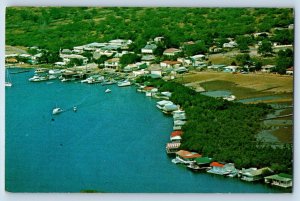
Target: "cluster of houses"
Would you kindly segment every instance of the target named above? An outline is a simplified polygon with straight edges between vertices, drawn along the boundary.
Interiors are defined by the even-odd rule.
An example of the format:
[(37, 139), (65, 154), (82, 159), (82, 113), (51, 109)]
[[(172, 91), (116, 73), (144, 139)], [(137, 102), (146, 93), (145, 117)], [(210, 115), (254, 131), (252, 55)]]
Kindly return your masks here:
[(174, 125), (173, 130), (170, 135), (170, 141), (166, 145), (166, 153), (171, 155), (175, 155), (175, 158), (171, 161), (176, 164), (182, 164), (193, 171), (201, 172), (205, 172), (213, 174), (222, 175), (228, 177), (237, 177), (244, 181), (250, 182), (263, 181), (268, 184), (281, 187), (286, 188), (292, 187), (293, 183), (292, 176), (284, 173), (276, 174), (268, 167), (257, 169), (259, 168), (249, 168), (247, 169), (243, 168), (240, 170), (236, 169), (234, 163), (229, 163), (214, 161), (211, 157), (203, 156), (198, 153), (180, 149), (182, 137), (184, 133), (182, 127), (187, 121), (186, 112), (169, 100), (172, 94), (173, 93), (167, 92), (160, 92), (157, 88), (146, 86), (140, 86), (138, 89), (139, 92), (144, 92), (148, 96), (158, 98), (163, 100), (158, 101), (156, 105), (158, 109), (159, 109), (166, 114), (173, 116)]
[[(176, 157), (172, 161), (173, 163), (178, 164), (184, 164), (188, 168), (194, 171), (198, 171), (230, 177), (237, 177), (244, 181), (250, 182), (263, 181), (268, 184), (285, 188), (293, 187), (293, 181), (292, 176), (284, 173), (276, 174), (269, 168), (267, 167), (259, 169), (255, 168), (244, 169), (240, 170), (236, 169), (233, 163), (227, 163), (214, 161), (212, 158), (207, 157), (203, 157), (201, 154), (184, 150), (179, 150), (175, 152)], [(180, 147), (180, 141), (175, 143), (167, 143), (167, 150), (172, 150), (172, 152), (166, 152), (169, 153), (174, 153), (174, 151)]]
[[(130, 47), (133, 43), (133, 40), (120, 39), (116, 39), (105, 42), (95, 42), (79, 46), (76, 46), (71, 49), (61, 49), (59, 53), (60, 61), (56, 62), (55, 65), (63, 68), (69, 66), (70, 63), (75, 60), (79, 61), (80, 65), (85, 66), (93, 60), (96, 60), (105, 55), (108, 59), (99, 65), (104, 68), (131, 73), (136, 76), (144, 74), (152, 74), (160, 77), (168, 75), (170, 79), (174, 78), (178, 74), (188, 72), (190, 67), (197, 70), (201, 70), (205, 69), (210, 70), (235, 73), (233, 72), (243, 72), (242, 69), (249, 68), (248, 72), (252, 66), (242, 66), (244, 67), (229, 65), (212, 65), (207, 62), (207, 55), (199, 54), (184, 57), (182, 53), (186, 45), (192, 45), (196, 42), (192, 41), (185, 42), (181, 47), (177, 48), (172, 47), (164, 50), (162, 54), (164, 60), (158, 61), (155, 54), (161, 43), (165, 40), (164, 37), (156, 37), (153, 39), (149, 40), (145, 46), (138, 53), (129, 51)], [(13, 64), (19, 62), (18, 59), (25, 60), (31, 64), (38, 64), (39, 60), (43, 54), (43, 50), (36, 47), (31, 47), (31, 49), (35, 49), (37, 54), (33, 55), (27, 54), (13, 54), (5, 55), (5, 60), (7, 64)], [(208, 49), (209, 53), (217, 53), (225, 49), (229, 50), (237, 47), (238, 45), (234, 38), (228, 38), (229, 41), (217, 46), (213, 46)], [(140, 62), (133, 63), (121, 68), (120, 58), (126, 54), (138, 54), (141, 58)], [(262, 66), (261, 72), (270, 73), (275, 66), (273, 65)], [(267, 32), (260, 33), (254, 33), (252, 37), (271, 37), (271, 33)], [(286, 74), (293, 75), (293, 67), (287, 69)], [(92, 58), (88, 58), (85, 53), (92, 55)], [(288, 29), (293, 29), (293, 25), (289, 25)], [(275, 46), (279, 45), (277, 42)]]

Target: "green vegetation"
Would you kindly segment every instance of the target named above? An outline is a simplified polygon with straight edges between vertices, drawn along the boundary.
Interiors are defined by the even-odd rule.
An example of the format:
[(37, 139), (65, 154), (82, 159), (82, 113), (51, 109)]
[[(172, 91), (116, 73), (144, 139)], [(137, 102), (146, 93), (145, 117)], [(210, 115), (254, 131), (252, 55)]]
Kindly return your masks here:
[(149, 81), (161, 91), (172, 91), (171, 101), (182, 106), (185, 110), (188, 118), (188, 122), (183, 128), (184, 133), (181, 148), (197, 152), (207, 156), (213, 157), (216, 161), (234, 162), (238, 168), (246, 167), (260, 167), (271, 166), (275, 171), (292, 173), (292, 148), (289, 144), (282, 148), (273, 148), (270, 144), (266, 144), (257, 140), (255, 135), (263, 128), (260, 120), (273, 110), (267, 104), (244, 104), (235, 102), (231, 102), (202, 95), (178, 83), (172, 82), (165, 82), (162, 80), (144, 79), (137, 80), (140, 81)]
[[(157, 36), (163, 36), (166, 38), (165, 47), (178, 47), (183, 42), (192, 40), (195, 41), (202, 41), (200, 50), (205, 50), (212, 45), (222, 46), (218, 41), (226, 41), (228, 37), (234, 37), (256, 32), (269, 31), (274, 27), (278, 26), (283, 27), (293, 23), (293, 14), (292, 9), (266, 8), (160, 8), (120, 8), (116, 7), (98, 8), (89, 8), (85, 7), (77, 8), (67, 7), (63, 8), (57, 7), (9, 7), (6, 11), (6, 45), (38, 46), (38, 47), (56, 51), (62, 48), (68, 48), (92, 42), (105, 42), (115, 38), (131, 39), (136, 43), (131, 47), (137, 54), (148, 40)], [(281, 42), (289, 41), (293, 38), (293, 34), (283, 41)], [(284, 33), (278, 32), (277, 34), (280, 39)], [(242, 43), (241, 50), (248, 49)]]

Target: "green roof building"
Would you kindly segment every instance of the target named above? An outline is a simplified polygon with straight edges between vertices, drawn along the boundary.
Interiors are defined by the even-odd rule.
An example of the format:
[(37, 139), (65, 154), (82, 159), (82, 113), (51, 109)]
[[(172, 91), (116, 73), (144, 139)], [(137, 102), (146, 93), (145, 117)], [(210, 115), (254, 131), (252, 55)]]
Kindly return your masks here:
[(266, 183), (277, 186), (283, 187), (285, 188), (292, 187), (292, 175), (284, 174), (285, 173), (282, 173), (278, 174), (269, 176), (265, 177), (264, 176), (265, 182)]

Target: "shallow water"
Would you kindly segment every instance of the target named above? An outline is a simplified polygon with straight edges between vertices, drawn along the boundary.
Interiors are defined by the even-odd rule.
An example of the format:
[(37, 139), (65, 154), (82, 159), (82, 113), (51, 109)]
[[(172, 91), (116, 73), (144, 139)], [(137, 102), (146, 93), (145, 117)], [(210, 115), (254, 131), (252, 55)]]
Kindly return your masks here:
[(233, 94), (229, 91), (215, 90), (217, 91), (211, 91), (201, 92), (201, 94), (212, 97), (227, 97)]
[[(155, 106), (156, 101), (136, 91), (134, 87), (121, 88), (114, 86), (91, 85), (78, 83), (62, 83), (57, 80), (49, 82), (32, 83), (27, 80), (33, 75), (33, 71), (26, 73), (12, 74), (13, 87), (6, 89), (6, 176), (5, 181), (6, 190), (14, 192), (79, 192), (83, 190), (95, 190), (99, 192), (176, 192), (223, 193), (232, 192), (240, 193), (244, 192), (253, 193), (278, 193), (287, 191), (282, 189), (270, 187), (261, 183), (253, 184), (234, 179), (202, 173), (194, 173), (181, 166), (172, 164), (171, 159), (165, 153), (165, 145), (172, 130), (172, 118), (163, 115)], [(67, 111), (55, 116), (51, 115), (52, 108), (57, 105)], [(107, 87), (113, 91), (109, 94), (103, 93)], [(74, 105), (79, 109), (76, 113), (71, 110)]]

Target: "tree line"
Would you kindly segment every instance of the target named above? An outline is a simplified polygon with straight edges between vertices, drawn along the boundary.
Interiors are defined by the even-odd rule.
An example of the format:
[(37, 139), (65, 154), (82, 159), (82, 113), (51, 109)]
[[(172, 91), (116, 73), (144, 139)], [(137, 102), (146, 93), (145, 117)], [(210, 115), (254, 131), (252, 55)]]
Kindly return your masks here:
[(277, 172), (283, 172), (292, 173), (292, 145), (287, 144), (282, 147), (275, 147), (270, 144), (260, 141), (255, 136), (263, 129), (261, 119), (274, 110), (268, 105), (263, 103), (255, 104), (246, 104), (205, 96), (176, 82), (166, 82), (160, 79), (155, 79), (144, 77), (138, 79), (138, 82), (153, 86), (158, 87), (160, 91), (168, 91), (172, 92), (171, 100), (182, 107), (185, 111), (188, 119), (187, 123), (183, 126), (184, 136), (183, 134), (181, 149), (185, 149), (198, 152), (205, 156), (213, 157), (215, 161), (234, 162), (237, 168), (262, 167), (270, 167)]

